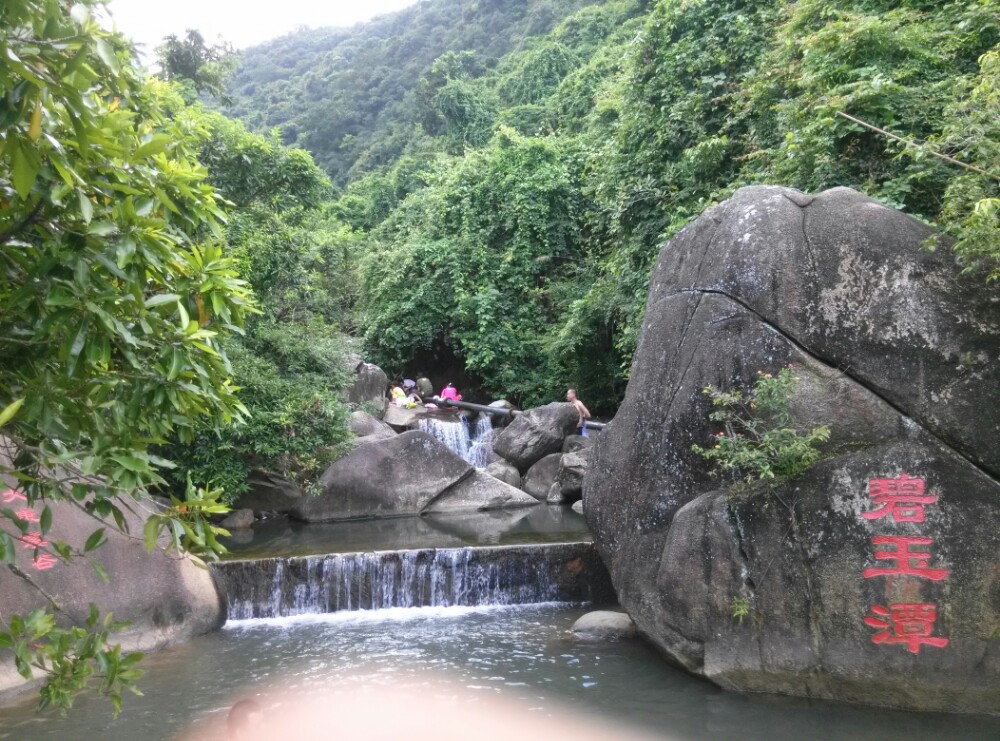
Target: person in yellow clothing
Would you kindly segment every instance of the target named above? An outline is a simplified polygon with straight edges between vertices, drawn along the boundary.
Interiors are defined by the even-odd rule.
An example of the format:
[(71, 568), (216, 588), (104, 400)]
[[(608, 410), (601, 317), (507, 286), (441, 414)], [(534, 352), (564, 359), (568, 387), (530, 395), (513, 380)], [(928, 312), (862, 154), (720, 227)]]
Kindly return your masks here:
[(407, 402), (407, 394), (397, 383), (390, 388), (390, 402), (395, 405), (400, 406), (405, 406)]

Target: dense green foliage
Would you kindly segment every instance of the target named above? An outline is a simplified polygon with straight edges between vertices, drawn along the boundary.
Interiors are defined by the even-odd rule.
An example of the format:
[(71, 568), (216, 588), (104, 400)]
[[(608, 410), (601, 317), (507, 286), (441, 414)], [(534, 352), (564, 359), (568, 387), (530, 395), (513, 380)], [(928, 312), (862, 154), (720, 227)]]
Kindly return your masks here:
[[(219, 500), (238, 495), (252, 466), (277, 468), (304, 481), (337, 453), (347, 434), (340, 394), (346, 379), (341, 328), (353, 297), (351, 231), (328, 216), (329, 182), (307, 153), (245, 130), (243, 125), (184, 102), (186, 86), (148, 80), (133, 64), (126, 41), (101, 29), (93, 14), (101, 4), (16, 0), (0, 7), (0, 260), (0, 476), (43, 507), (36, 534), (14, 509), (0, 509), (14, 534), (0, 531), (0, 563), (27, 579), (13, 564), (17, 549), (35, 543), (35, 558), (87, 558), (107, 540), (100, 526), (83, 544), (43, 541), (53, 521), (47, 502), (66, 499), (124, 531), (123, 508), (152, 489), (171, 496), (171, 503), (146, 519), (143, 536), (150, 550), (164, 533), (176, 549), (215, 558), (222, 548), (211, 520), (228, 510)], [(45, 677), (40, 703), (68, 707), (77, 692), (92, 684), (120, 710), (121, 694), (141, 673), (133, 666), (140, 654), (125, 656), (107, 641), (118, 624), (95, 613), (85, 627), (63, 624), (57, 599), (28, 615), (0, 614), (0, 649), (8, 648), (21, 675)], [(204, 62), (190, 67), (199, 79), (184, 79), (184, 65), (178, 60), (168, 76), (199, 89), (206, 75)]]
[[(845, 184), (946, 228), (958, 239), (959, 268), (996, 278), (1000, 269), (998, 110), (999, 3), (995, 0), (799, 0), (683, 0), (538, 3), (429, 0), (403, 13), (348, 31), (319, 31), (291, 37), (246, 53), (233, 85), (234, 112), (254, 124), (282, 124), (284, 135), (312, 150), (343, 190), (333, 211), (366, 239), (371, 256), (364, 265), (359, 322), (373, 359), (395, 372), (454, 355), (481, 381), (484, 391), (529, 404), (554, 397), (570, 384), (599, 412), (612, 412), (622, 393), (643, 312), (648, 276), (660, 244), (708, 206), (748, 183), (778, 183), (812, 191)], [(839, 116), (840, 111), (900, 137), (895, 139)], [(979, 169), (964, 169), (935, 155), (945, 154)], [(446, 31), (432, 31), (441, 18), (450, 19)]]
[(224, 427), (204, 426), (190, 443), (166, 447), (164, 455), (180, 462), (172, 478), (176, 488), (190, 475), (196, 483), (223, 487), (225, 501), (231, 502), (246, 489), (252, 469), (263, 469), (289, 477), (308, 487), (341, 451), (347, 438), (346, 408), (339, 398), (348, 380), (342, 330), (349, 325), (349, 310), (354, 298), (354, 234), (331, 216), (324, 205), (330, 198), (330, 182), (305, 151), (285, 148), (276, 138), (250, 133), (239, 123), (217, 114), (198, 113), (211, 133), (199, 152), (211, 182), (227, 200), (228, 222), (223, 233), (237, 269), (253, 290), (260, 313), (248, 321), (244, 335), (226, 340), (234, 383), (249, 414), (242, 424)]
[[(8, 507), (0, 513), (13, 526), (0, 534), (0, 563), (17, 575), (14, 546), (34, 546), (35, 558), (85, 558), (107, 540), (100, 527), (83, 543), (41, 542), (53, 523), (48, 501), (67, 500), (113, 527), (125, 530), (123, 508), (162, 481), (169, 463), (151, 453), (151, 444), (162, 438), (192, 439), (199, 425), (231, 423), (246, 414), (233, 389), (223, 345), (225, 337), (239, 333), (250, 306), (248, 289), (222, 251), (222, 203), (196, 156), (209, 133), (201, 119), (177, 108), (179, 99), (161, 84), (145, 84), (130, 58), (127, 43), (99, 28), (92, 13), (99, 3), (10, 0), (0, 7), (0, 261), (0, 477), (42, 508), (34, 541), (27, 539), (29, 523)], [(94, 616), (87, 626), (66, 626), (52, 619), (60, 605), (51, 597), (46, 609), (23, 617), (4, 613), (0, 648), (11, 647), (22, 675), (40, 671), (45, 680), (41, 700), (65, 707), (91, 677), (101, 679), (99, 690), (119, 706), (122, 691), (137, 675), (119, 649), (106, 646), (109, 623)], [(215, 529), (207, 518), (218, 510), (214, 493), (191, 487), (147, 526), (147, 541), (153, 545), (163, 531), (177, 549), (216, 555)]]
[(819, 446), (829, 440), (830, 430), (826, 424), (807, 430), (798, 430), (791, 409), (794, 390), (799, 379), (792, 368), (784, 368), (776, 375), (759, 371), (751, 392), (718, 390), (709, 384), (702, 392), (711, 399), (713, 411), (708, 416), (724, 428), (713, 439), (709, 448), (695, 444), (691, 448), (716, 468), (728, 473), (735, 473), (748, 482), (779, 477), (794, 477), (805, 471), (822, 456)]
[[(473, 51), (483, 65), (493, 65), (527, 37), (549, 32), (554, 22), (592, 0), (432, 0), (351, 29), (320, 29), (299, 32), (246, 52), (229, 89), (233, 104), (228, 111), (262, 132), (281, 125), (286, 142), (308, 149), (339, 185), (345, 183), (352, 171), (359, 174), (395, 160), (414, 136), (412, 128), (418, 83), (430, 64), (447, 52)], [(491, 120), (483, 120), (487, 139)]]

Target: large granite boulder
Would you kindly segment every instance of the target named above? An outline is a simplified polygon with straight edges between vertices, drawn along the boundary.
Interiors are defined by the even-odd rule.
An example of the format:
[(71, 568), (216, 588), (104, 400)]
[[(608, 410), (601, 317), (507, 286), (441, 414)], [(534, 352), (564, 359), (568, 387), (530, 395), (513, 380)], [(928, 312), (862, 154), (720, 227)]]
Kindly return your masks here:
[(533, 465), (524, 476), (521, 487), (524, 491), (539, 500), (546, 500), (550, 489), (555, 482), (559, 471), (560, 461), (562, 457), (562, 453), (554, 453), (544, 457)]
[(367, 405), (381, 414), (387, 404), (386, 391), (388, 387), (388, 377), (379, 366), (365, 362), (357, 356), (351, 356), (349, 362), (353, 378), (352, 382), (344, 392), (345, 401), (355, 406)]
[[(932, 234), (926, 226), (846, 188), (811, 197), (786, 188), (754, 187), (711, 209), (663, 248), (651, 282), (645, 317), (624, 403), (597, 441), (584, 487), (585, 513), (623, 605), (643, 633), (677, 663), (732, 690), (780, 692), (929, 710), (1000, 712), (1000, 621), (1000, 539), (1000, 412), (1000, 307), (992, 291), (973, 279), (960, 279), (947, 249), (928, 252), (921, 246)], [(733, 489), (712, 474), (690, 445), (705, 445), (718, 430), (710, 421), (705, 387), (750, 389), (757, 371), (774, 373), (791, 362), (799, 378), (792, 404), (802, 426), (827, 423), (833, 430), (827, 458), (794, 480)], [(900, 510), (887, 492), (897, 489), (915, 498)]]
[(459, 511), (524, 506), (535, 503), (533, 499), (502, 482), (479, 472), (430, 435), (421, 431), (409, 431), (391, 438), (361, 446), (331, 465), (320, 480), (321, 494), (302, 498), (290, 512), (291, 517), (309, 522), (419, 514), (427, 512)]
[(566, 436), (574, 431), (580, 416), (573, 404), (561, 402), (556, 402), (544, 406), (531, 409), (517, 416), (512, 423), (496, 436), (493, 446), (495, 452), (504, 459), (512, 463), (523, 473), (545, 456), (560, 451)]
[[(52, 559), (43, 551), (28, 547), (15, 548), (13, 568), (0, 568), (0, 593), (3, 597), (1, 624), (13, 614), (23, 614), (48, 605), (45, 595), (50, 596), (60, 608), (57, 618), (62, 623), (84, 625), (92, 602), (104, 613), (112, 612), (116, 620), (129, 620), (132, 626), (111, 636), (128, 651), (158, 649), (219, 628), (225, 620), (225, 600), (217, 589), (211, 572), (195, 564), (190, 558), (159, 550), (147, 553), (141, 535), (145, 518), (123, 507), (131, 535), (121, 534), (111, 522), (106, 529), (107, 543), (88, 555), (103, 566), (109, 578), (106, 584), (84, 558), (66, 563)], [(49, 502), (53, 523), (44, 540), (58, 540), (82, 549), (89, 535), (101, 525), (90, 516), (68, 502)], [(29, 687), (14, 669), (13, 658), (8, 649), (0, 649), (0, 699)], [(31, 509), (34, 514), (21, 518), (28, 521), (41, 514), (41, 502), (30, 508), (12, 497), (6, 487), (0, 486), (5, 498), (1, 506), (18, 511)], [(15, 538), (21, 535), (8, 519), (0, 519), (0, 529)], [(142, 514), (158, 506), (149, 499), (133, 509)], [(20, 575), (30, 576), (34, 586)], [(29, 524), (29, 533), (36, 529)]]

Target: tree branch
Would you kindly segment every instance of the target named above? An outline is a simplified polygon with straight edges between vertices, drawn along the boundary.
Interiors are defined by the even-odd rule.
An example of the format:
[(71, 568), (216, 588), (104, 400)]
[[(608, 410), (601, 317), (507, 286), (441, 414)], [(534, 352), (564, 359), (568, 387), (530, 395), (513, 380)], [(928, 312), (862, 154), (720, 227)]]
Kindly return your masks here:
[(841, 111), (836, 111), (839, 116), (908, 146), (916, 148), (950, 163), (978, 173), (1000, 182), (1000, 175), (994, 174), (931, 149), (924, 143), (917, 140), (908, 140)]

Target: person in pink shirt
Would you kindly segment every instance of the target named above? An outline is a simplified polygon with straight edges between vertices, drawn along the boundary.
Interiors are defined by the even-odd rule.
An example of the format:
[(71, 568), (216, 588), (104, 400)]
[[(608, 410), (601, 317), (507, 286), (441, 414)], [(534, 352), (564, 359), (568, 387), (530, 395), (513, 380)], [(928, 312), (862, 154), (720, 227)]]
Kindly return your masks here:
[(461, 401), (462, 397), (454, 386), (450, 381), (442, 390), (439, 397), (446, 400)]

